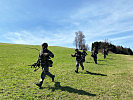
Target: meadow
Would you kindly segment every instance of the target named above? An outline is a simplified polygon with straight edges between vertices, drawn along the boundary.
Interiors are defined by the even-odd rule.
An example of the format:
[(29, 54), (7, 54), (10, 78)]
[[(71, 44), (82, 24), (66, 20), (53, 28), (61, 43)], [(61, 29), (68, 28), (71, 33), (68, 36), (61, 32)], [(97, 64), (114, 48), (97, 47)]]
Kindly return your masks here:
[(53, 67), (50, 67), (50, 72), (55, 75), (55, 82), (51, 82), (51, 78), (50, 77), (46, 77), (43, 84), (41, 89), (40, 89), (34, 84), (39, 81), (42, 69), (41, 68), (35, 72), (34, 73), (34, 68), (30, 68), (29, 64), (33, 64), (37, 60), (39, 52), (37, 49), (41, 50), (41, 46), (37, 45), (26, 45), (12, 44), (8, 44), (0, 43), (0, 100), (133, 100), (133, 56), (127, 55), (113, 54), (109, 54), (106, 59), (104, 59), (102, 53), (98, 53), (98, 64), (95, 64), (92, 57), (91, 58), (91, 53), (87, 50), (88, 55), (86, 56), (86, 60), (84, 64), (85, 70), (83, 70), (83, 72), (81, 67), (79, 67), (79, 74), (75, 73), (75, 68), (76, 62), (75, 58), (71, 57), (71, 54), (74, 54), (74, 49), (70, 48), (63, 47), (53, 46), (48, 47), (48, 49), (52, 51), (56, 57), (52, 58), (53, 62)]

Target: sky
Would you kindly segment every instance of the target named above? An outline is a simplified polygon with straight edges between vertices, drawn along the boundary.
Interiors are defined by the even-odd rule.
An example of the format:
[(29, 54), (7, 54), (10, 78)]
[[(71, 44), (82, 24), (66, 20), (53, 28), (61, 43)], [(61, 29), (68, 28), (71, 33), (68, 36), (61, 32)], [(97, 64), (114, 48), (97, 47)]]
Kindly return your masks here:
[(82, 31), (85, 36), (86, 44), (89, 44), (90, 48), (92, 43), (96, 41), (102, 41), (107, 40), (113, 44), (122, 46), (127, 48), (131, 48), (133, 51), (133, 0), (0, 0), (0, 43), (26, 44), (31, 45), (40, 45), (44, 42), (46, 42), (51, 46), (59, 46), (73, 48), (75, 47), (74, 43), (75, 33), (75, 32)]

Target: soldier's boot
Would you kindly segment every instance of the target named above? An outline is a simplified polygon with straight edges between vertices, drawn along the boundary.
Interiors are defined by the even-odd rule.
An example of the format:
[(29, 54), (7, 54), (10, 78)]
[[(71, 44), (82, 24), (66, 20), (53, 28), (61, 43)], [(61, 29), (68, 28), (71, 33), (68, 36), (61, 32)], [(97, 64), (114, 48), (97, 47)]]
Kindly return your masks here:
[(75, 70), (76, 73), (79, 73), (77, 72), (79, 71)]
[(53, 83), (54, 81), (55, 75), (53, 75), (52, 80)]
[(95, 60), (95, 64), (97, 64), (97, 59), (95, 57), (94, 62)]
[(84, 70), (84, 66), (83, 65), (82, 70)]
[(106, 54), (104, 58), (105, 60), (106, 56)]
[(95, 60), (95, 64), (97, 64), (97, 60)]
[(41, 88), (43, 81), (39, 82), (41, 83), (36, 83), (37, 86)]
[(78, 73), (78, 68), (74, 71), (77, 73)]

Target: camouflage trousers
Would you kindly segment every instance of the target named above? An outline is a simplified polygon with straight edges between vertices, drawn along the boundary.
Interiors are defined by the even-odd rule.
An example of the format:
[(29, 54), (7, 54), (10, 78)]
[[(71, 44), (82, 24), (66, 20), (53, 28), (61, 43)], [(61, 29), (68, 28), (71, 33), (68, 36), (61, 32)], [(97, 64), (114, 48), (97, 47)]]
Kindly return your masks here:
[(79, 65), (83, 68), (81, 69), (84, 70), (83, 62), (81, 61), (76, 61), (76, 70), (78, 73)]
[(94, 56), (93, 58), (96, 64), (97, 64), (97, 56)]
[(53, 75), (49, 72), (49, 67), (47, 66), (43, 66), (42, 69), (41, 77), (40, 82), (44, 80), (46, 76), (47, 75), (52, 78), (55, 76)]
[(106, 54), (104, 54), (104, 60), (106, 58)]

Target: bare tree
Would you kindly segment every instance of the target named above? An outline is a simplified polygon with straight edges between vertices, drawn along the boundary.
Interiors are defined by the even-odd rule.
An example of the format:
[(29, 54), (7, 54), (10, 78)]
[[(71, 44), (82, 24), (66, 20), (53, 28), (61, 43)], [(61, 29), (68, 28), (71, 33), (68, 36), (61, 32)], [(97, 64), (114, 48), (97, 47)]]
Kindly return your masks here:
[(75, 35), (75, 41), (74, 42), (76, 46), (76, 50), (78, 47), (78, 34), (79, 33), (75, 32), (76, 37)]
[(76, 37), (75, 35), (75, 42), (74, 40), (76, 47), (76, 48), (80, 49), (82, 49), (80, 50), (85, 49), (85, 38), (84, 34), (80, 31), (76, 32), (75, 33)]
[(88, 44), (86, 44), (85, 47), (86, 50), (88, 51), (90, 49)]

